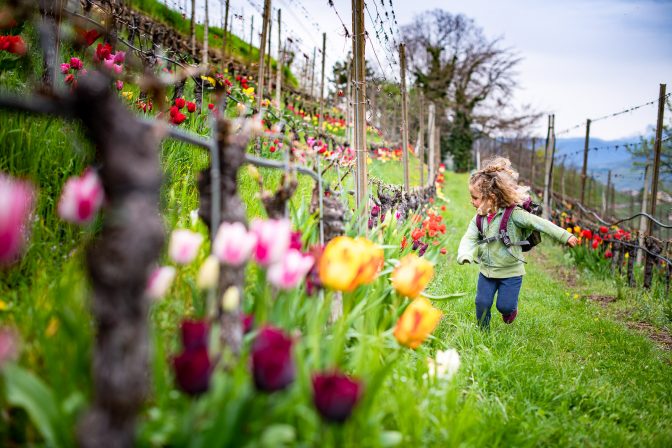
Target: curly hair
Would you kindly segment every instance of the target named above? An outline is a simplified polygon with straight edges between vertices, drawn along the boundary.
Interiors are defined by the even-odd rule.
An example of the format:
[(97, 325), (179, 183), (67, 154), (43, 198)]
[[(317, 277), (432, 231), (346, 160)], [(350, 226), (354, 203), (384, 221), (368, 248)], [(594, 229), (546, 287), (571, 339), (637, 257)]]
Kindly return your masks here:
[(481, 203), (476, 213), (483, 215), (491, 213), (496, 213), (500, 208), (504, 208), (514, 204), (521, 204), (526, 200), (529, 195), (529, 187), (522, 186), (518, 185), (518, 173), (511, 167), (511, 163), (509, 159), (502, 157), (495, 157), (484, 162), (484, 167), (472, 174), (469, 181), (469, 186), (471, 190), (480, 195)]

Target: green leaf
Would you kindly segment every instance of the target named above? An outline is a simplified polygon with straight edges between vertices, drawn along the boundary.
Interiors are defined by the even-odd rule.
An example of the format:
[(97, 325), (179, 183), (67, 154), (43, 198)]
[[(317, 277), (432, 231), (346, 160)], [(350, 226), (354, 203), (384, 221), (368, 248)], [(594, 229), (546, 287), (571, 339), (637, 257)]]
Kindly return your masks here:
[(59, 447), (66, 447), (73, 446), (74, 442), (71, 438), (69, 423), (60, 409), (52, 390), (41, 380), (31, 372), (14, 364), (8, 364), (1, 370), (4, 378), (7, 401), (13, 406), (21, 408), (26, 411), (35, 427), (45, 440), (48, 446)]
[(424, 293), (421, 293), (422, 296), (434, 301), (445, 301), (454, 299), (462, 297), (466, 295), (464, 292), (458, 293), (449, 294), (437, 296), (428, 294), (423, 292)]
[(286, 424), (274, 424), (265, 429), (261, 437), (261, 447), (279, 447), (286, 446), (295, 442), (296, 434), (294, 427)]
[(392, 447), (397, 446), (401, 444), (403, 440), (403, 434), (397, 431), (383, 431), (380, 436), (380, 446), (385, 447)]

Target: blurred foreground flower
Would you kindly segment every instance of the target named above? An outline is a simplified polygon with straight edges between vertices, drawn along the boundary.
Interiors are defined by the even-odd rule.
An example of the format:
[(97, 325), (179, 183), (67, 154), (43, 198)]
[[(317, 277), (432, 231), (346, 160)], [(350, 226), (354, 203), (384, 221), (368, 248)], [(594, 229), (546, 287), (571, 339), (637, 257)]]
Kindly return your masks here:
[(303, 281), (313, 265), (315, 260), (312, 256), (302, 254), (299, 250), (292, 249), (287, 251), (281, 260), (270, 266), (268, 270), (268, 278), (269, 282), (278, 288), (283, 289), (291, 289), (296, 287)]
[(345, 236), (339, 236), (330, 241), (325, 248), (319, 263), (319, 273), (322, 284), (333, 289), (348, 292), (352, 291), (360, 285), (369, 283), (373, 281), (384, 261), (383, 250), (370, 241), (364, 238), (352, 238)]
[(256, 262), (263, 266), (268, 266), (280, 260), (285, 254), (290, 246), (291, 238), (291, 226), (289, 220), (285, 219), (273, 220), (274, 219), (264, 220), (256, 219), (251, 222), (250, 231), (256, 238), (256, 245), (253, 252), (253, 257)]
[(149, 276), (146, 292), (147, 296), (153, 299), (160, 299), (166, 294), (172, 283), (176, 273), (176, 269), (171, 266), (164, 266), (154, 270)]
[(251, 353), (252, 370), (254, 382), (257, 389), (261, 391), (270, 392), (281, 390), (285, 388), (294, 381), (295, 375), (295, 369), (292, 354), (292, 347), (293, 343), (292, 339), (281, 330), (270, 326), (266, 326), (260, 330), (253, 343)]
[(393, 334), (399, 343), (413, 349), (418, 348), (439, 323), (441, 316), (441, 312), (433, 306), (426, 298), (421, 297), (412, 301), (408, 306), (398, 321)]
[(179, 229), (173, 231), (170, 239), (168, 252), (171, 259), (176, 263), (182, 265), (189, 264), (194, 260), (198, 253), (200, 246), (203, 241), (203, 237), (201, 234), (185, 229)]
[(20, 251), (26, 238), (27, 228), (30, 214), (33, 208), (34, 196), (33, 186), (30, 183), (16, 180), (0, 172), (0, 264), (11, 262), (16, 258)]
[(256, 236), (247, 230), (243, 224), (239, 222), (230, 223), (224, 222), (219, 227), (213, 246), (213, 253), (222, 263), (233, 266), (239, 266), (247, 260), (255, 247), (257, 240)]
[(361, 397), (362, 389), (360, 382), (345, 375), (337, 372), (312, 375), (313, 398), (316, 409), (323, 418), (328, 421), (338, 423), (344, 423), (350, 416), (353, 409)]
[(416, 254), (411, 253), (402, 258), (399, 265), (395, 268), (392, 274), (392, 284), (396, 291), (400, 294), (408, 297), (414, 299), (423, 291), (431, 279), (433, 274), (433, 267), (432, 263), (423, 258), (418, 257)]
[(26, 52), (26, 45), (24, 41), (21, 36), (17, 35), (14, 36), (10, 35), (0, 35), (0, 51), (7, 51), (7, 52), (19, 55), (24, 55)]
[(14, 329), (6, 328), (0, 328), (0, 368), (2, 368), (4, 364), (11, 361), (15, 361), (18, 357), (19, 348), (19, 338), (18, 334)]
[(197, 280), (197, 286), (201, 289), (206, 289), (213, 288), (218, 284), (220, 268), (219, 261), (215, 255), (208, 256), (199, 269)]
[(450, 380), (458, 370), (460, 366), (460, 358), (458, 352), (454, 349), (449, 349), (447, 350), (437, 352), (435, 358), (428, 358), (428, 367), (430, 375), (439, 378)]
[(209, 328), (207, 323), (202, 321), (183, 321), (181, 327), (183, 349), (182, 353), (173, 358), (173, 367), (177, 384), (180, 389), (190, 395), (198, 395), (207, 391), (209, 387), (210, 378), (212, 371), (212, 364), (208, 352), (208, 340)]
[(104, 191), (98, 175), (94, 169), (87, 168), (80, 177), (71, 177), (64, 185), (57, 209), (58, 215), (64, 220), (75, 224), (82, 225), (91, 221), (102, 205), (104, 197)]

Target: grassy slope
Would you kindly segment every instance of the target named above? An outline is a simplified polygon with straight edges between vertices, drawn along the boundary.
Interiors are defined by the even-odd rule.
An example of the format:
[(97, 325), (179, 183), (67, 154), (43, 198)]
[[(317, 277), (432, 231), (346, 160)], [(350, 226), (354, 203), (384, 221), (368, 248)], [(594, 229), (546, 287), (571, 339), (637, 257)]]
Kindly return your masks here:
[[(672, 444), (672, 370), (670, 353), (662, 351), (647, 339), (628, 330), (609, 315), (601, 312), (599, 306), (574, 299), (574, 291), (552, 278), (537, 263), (529, 263), (521, 295), (520, 314), (514, 325), (508, 326), (497, 318), (489, 335), (476, 330), (474, 300), (477, 266), (462, 267), (448, 261), (437, 269), (438, 277), (433, 285), (434, 291), (461, 290), (468, 292), (468, 297), (444, 305), (446, 317), (436, 335), (462, 353), (463, 368), (457, 380), (464, 394), (464, 402), (475, 407), (477, 419), (467, 439), (476, 444), (523, 446), (554, 445), (593, 446), (597, 445), (620, 446), (632, 445), (665, 446)], [(447, 217), (450, 250), (454, 253), (473, 211), (468, 203), (465, 175), (446, 176), (446, 193), (452, 200)], [(583, 287), (582, 293), (604, 293), (605, 281)], [(555, 257), (556, 263), (561, 251), (554, 247), (544, 247), (540, 250)]]

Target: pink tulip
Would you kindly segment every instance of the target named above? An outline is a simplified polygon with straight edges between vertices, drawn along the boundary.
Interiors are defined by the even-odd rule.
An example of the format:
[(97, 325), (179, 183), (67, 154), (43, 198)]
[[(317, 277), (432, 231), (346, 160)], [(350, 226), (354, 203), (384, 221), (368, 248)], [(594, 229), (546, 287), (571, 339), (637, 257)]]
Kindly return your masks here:
[(124, 62), (125, 60), (125, 52), (121, 51), (117, 51), (114, 56), (114, 59), (113, 59), (116, 64), (120, 64)]
[(160, 299), (165, 296), (173, 281), (176, 274), (176, 269), (171, 266), (164, 266), (154, 270), (150, 275), (147, 284), (146, 290), (145, 292), (148, 297), (152, 299)]
[(239, 266), (247, 260), (255, 247), (256, 243), (256, 239), (255, 235), (248, 231), (241, 222), (229, 223), (223, 222), (220, 226), (214, 241), (213, 248), (213, 253), (222, 263), (233, 266)]
[(113, 71), (117, 74), (119, 74), (122, 72), (123, 68), (123, 66), (119, 64), (113, 64), (112, 67)]
[(256, 246), (253, 253), (253, 257), (256, 262), (263, 266), (268, 266), (280, 260), (288, 250), (291, 239), (291, 228), (289, 220), (285, 219), (264, 221), (257, 219), (252, 221), (251, 226), (251, 231), (256, 237)]
[(83, 68), (83, 64), (81, 60), (78, 58), (74, 57), (70, 59), (70, 67), (75, 70), (80, 70)]
[(188, 264), (194, 260), (198, 253), (198, 249), (203, 241), (203, 237), (201, 234), (184, 229), (172, 231), (169, 246), (169, 256), (175, 263), (183, 265)]
[(31, 183), (14, 180), (10, 177), (0, 173), (0, 265), (14, 260), (20, 251), (25, 240), (26, 232), (30, 214), (33, 208), (34, 192)]
[(97, 174), (93, 169), (87, 168), (84, 172), (81, 177), (71, 177), (66, 183), (64, 187), (59, 201), (57, 210), (60, 217), (64, 220), (73, 223), (81, 225), (89, 222), (100, 208), (103, 202), (104, 194), (101, 182)]
[(115, 85), (117, 90), (122, 90), (124, 85), (123, 81), (119, 80), (116, 80)]
[(299, 251), (291, 249), (284, 256), (280, 261), (270, 266), (267, 276), (269, 282), (278, 288), (283, 289), (291, 289), (297, 287), (311, 269), (314, 263), (314, 259), (312, 256), (303, 254)]
[(108, 58), (110, 59), (105, 59), (103, 62), (104, 67), (110, 71), (113, 71), (114, 69), (114, 62), (113, 58)]
[(70, 64), (66, 63), (62, 63), (61, 65), (60, 63), (60, 70), (62, 74), (67, 74), (69, 71), (71, 67)]

